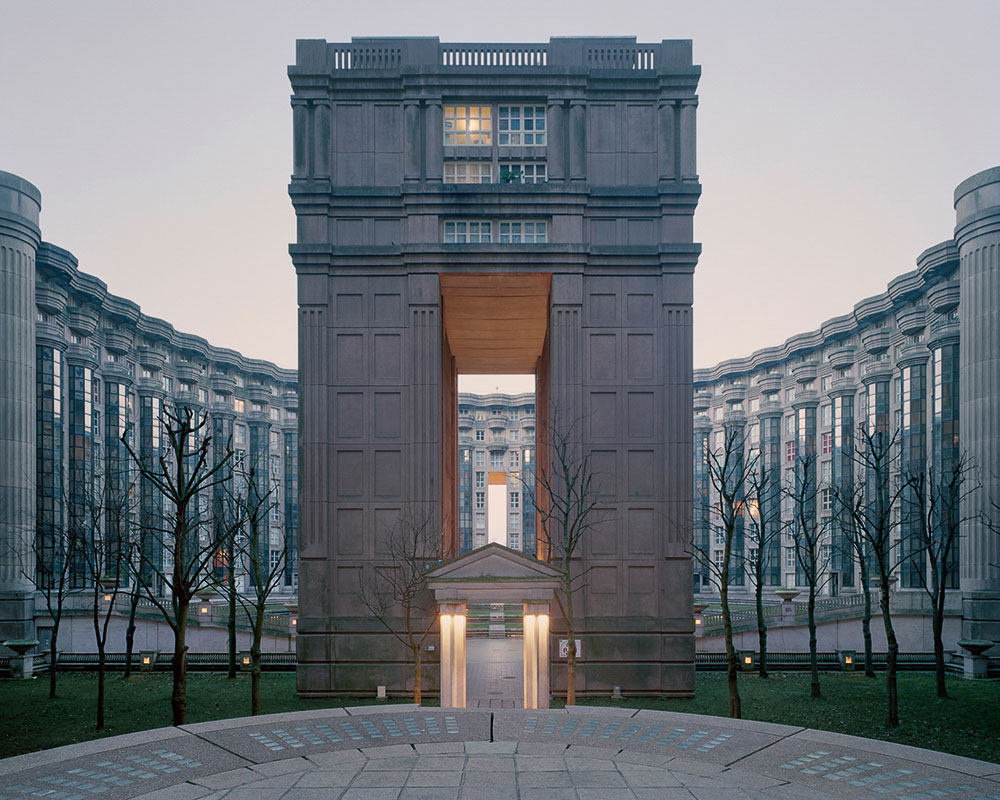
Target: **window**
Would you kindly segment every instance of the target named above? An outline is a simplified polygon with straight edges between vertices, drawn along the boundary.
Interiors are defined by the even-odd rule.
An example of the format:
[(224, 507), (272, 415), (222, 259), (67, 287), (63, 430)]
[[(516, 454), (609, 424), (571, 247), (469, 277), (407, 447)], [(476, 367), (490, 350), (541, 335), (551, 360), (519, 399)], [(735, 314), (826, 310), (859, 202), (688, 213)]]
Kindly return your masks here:
[(547, 178), (546, 162), (500, 162), (500, 180), (504, 182), (532, 184), (546, 182)]
[(459, 161), (455, 162), (445, 162), (444, 167), (444, 182), (454, 184), (467, 184), (490, 183), (492, 179), (492, 164), (488, 161)]
[(753, 398), (750, 400), (750, 404), (749, 408), (751, 413), (755, 413), (759, 411), (760, 405), (760, 398)]
[(485, 513), (480, 512), (475, 513), (475, 526), (477, 529), (481, 529), (485, 528), (485, 520), (486, 522)]
[(188, 383), (180, 382), (178, 387), (180, 392), (191, 392), (191, 385)]
[(519, 437), (519, 431), (516, 429), (514, 429), (509, 432), (510, 441), (518, 441)]
[(485, 452), (481, 450), (476, 451), (475, 464), (476, 467), (485, 467)]
[(489, 104), (479, 106), (445, 106), (443, 110), (444, 138), (444, 145), (452, 146), (492, 145), (492, 108)]
[(499, 106), (498, 110), (499, 146), (511, 145), (520, 146), (544, 146), (546, 142), (545, 106)]
[(724, 550), (716, 550), (713, 554), (715, 567), (720, 570), (722, 569), (724, 561)]
[(832, 490), (829, 488), (824, 488), (820, 490), (821, 512), (830, 512), (832, 508)]
[(820, 383), (821, 391), (827, 391), (830, 386), (830, 376), (822, 376)]
[(716, 546), (725, 546), (725, 531), (716, 529), (714, 539)]
[(475, 430), (475, 441), (485, 441), (485, 431), (481, 429)]
[(832, 423), (832, 404), (826, 404), (821, 407), (821, 425), (824, 427), (830, 427)]
[(520, 533), (510, 533), (508, 539), (509, 537), (509, 545), (510, 549), (516, 550), (520, 550)]
[(173, 379), (168, 376), (162, 376), (162, 382), (163, 388), (165, 392), (172, 392), (173, 386)]
[(509, 513), (508, 530), (520, 530), (520, 513)]
[(832, 451), (832, 432), (826, 432), (822, 434), (822, 442), (821, 453), (824, 455), (829, 455)]
[(481, 471), (475, 471), (475, 488), (485, 488), (486, 482), (485, 472)]
[(234, 401), (234, 408), (236, 412), (241, 414), (245, 413), (245, 400), (237, 398)]
[(500, 243), (547, 243), (547, 222), (518, 221), (506, 222), (500, 221), (499, 226), (500, 235), (499, 239)]
[(247, 442), (247, 429), (245, 425), (239, 424), (234, 425), (234, 443), (238, 446), (245, 446)]
[(515, 491), (509, 493), (509, 504), (511, 509), (520, 509), (520, 492)]
[(512, 469), (518, 469), (520, 466), (520, 452), (517, 450), (512, 450), (510, 454), (510, 465)]
[(280, 409), (273, 407), (270, 410), (270, 419), (273, 421), (279, 421), (280, 417)]
[(444, 243), (491, 243), (491, 229), (492, 223), (488, 221), (445, 221), (444, 226)]
[(490, 465), (492, 469), (503, 469), (504, 464), (503, 461), (503, 452), (497, 451), (493, 451), (490, 455)]
[(485, 509), (485, 500), (486, 496), (485, 492), (475, 492), (475, 509)]
[(794, 568), (796, 564), (795, 552), (794, 548), (786, 548), (785, 553), (785, 562), (786, 568)]
[(791, 388), (785, 390), (785, 402), (789, 403), (793, 401), (795, 394), (795, 390)]
[(713, 419), (717, 421), (722, 419), (722, 406), (717, 406), (713, 408)]
[(785, 432), (786, 436), (795, 436), (795, 419), (794, 415), (789, 415), (785, 417)]
[(797, 442), (793, 440), (785, 442), (785, 451), (786, 455), (785, 459), (788, 464), (795, 461), (797, 449), (796, 448)]

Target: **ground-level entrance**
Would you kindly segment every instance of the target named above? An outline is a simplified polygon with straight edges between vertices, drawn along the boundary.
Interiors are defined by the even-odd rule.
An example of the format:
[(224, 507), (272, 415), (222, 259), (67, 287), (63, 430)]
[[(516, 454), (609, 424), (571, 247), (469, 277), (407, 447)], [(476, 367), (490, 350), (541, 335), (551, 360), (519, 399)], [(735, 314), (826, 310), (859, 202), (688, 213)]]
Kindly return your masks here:
[[(550, 566), (494, 542), (436, 567), (427, 573), (427, 583), (439, 608), (441, 708), (467, 708), (471, 698), (478, 706), (495, 698), (525, 708), (549, 708), (551, 666), (550, 608), (554, 594), (560, 583), (560, 573)], [(516, 681), (516, 647), (509, 644), (517, 640), (504, 636), (471, 639), (478, 656), (470, 688), (468, 620), (470, 605), (484, 603), (499, 605), (518, 603), (524, 605), (521, 643), (520, 696), (510, 681)], [(497, 660), (488, 660), (492, 654)]]

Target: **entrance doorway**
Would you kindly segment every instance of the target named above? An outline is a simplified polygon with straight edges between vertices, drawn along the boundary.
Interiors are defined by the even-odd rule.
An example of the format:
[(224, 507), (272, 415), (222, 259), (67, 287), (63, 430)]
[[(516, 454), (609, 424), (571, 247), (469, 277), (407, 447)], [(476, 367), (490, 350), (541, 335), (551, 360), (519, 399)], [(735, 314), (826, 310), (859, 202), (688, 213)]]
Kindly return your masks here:
[[(550, 608), (559, 580), (559, 572), (553, 568), (494, 542), (436, 567), (427, 573), (427, 582), (434, 594), (440, 611), (441, 708), (462, 708), (490, 703), (494, 698), (502, 708), (506, 702), (525, 708), (545, 708), (549, 707), (550, 667)], [(521, 605), (521, 637), (507, 636), (507, 607)], [(483, 623), (476, 617), (482, 604), (490, 607), (485, 636), (469, 636), (470, 623), (481, 629)], [(485, 663), (492, 653), (498, 663)], [(504, 611), (497, 613), (492, 610), (499, 604)], [(515, 662), (519, 650), (520, 673)], [(512, 634), (515, 623), (512, 612)], [(491, 638), (489, 628), (495, 629)]]

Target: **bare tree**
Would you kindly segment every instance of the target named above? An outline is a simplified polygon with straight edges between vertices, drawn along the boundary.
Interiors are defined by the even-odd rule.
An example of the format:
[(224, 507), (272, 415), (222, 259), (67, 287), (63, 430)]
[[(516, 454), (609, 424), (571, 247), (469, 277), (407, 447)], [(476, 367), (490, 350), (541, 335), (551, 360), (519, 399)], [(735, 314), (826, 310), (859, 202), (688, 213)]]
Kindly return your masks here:
[(533, 487), (528, 487), (524, 494), (538, 515), (540, 552), (561, 571), (561, 593), (556, 591), (555, 596), (566, 625), (567, 639), (567, 704), (576, 704), (576, 622), (574, 596), (582, 587), (586, 574), (576, 563), (580, 545), (598, 523), (607, 520), (598, 513), (598, 492), (589, 452), (582, 452), (579, 440), (580, 419), (568, 421), (558, 411), (554, 411), (550, 422), (545, 425), (548, 437), (543, 457), (537, 458)]
[(722, 559), (717, 563), (712, 557), (712, 553), (696, 545), (693, 554), (718, 582), (722, 612), (727, 661), (727, 683), (729, 695), (729, 717), (741, 719), (742, 711), (738, 683), (738, 663), (733, 637), (731, 612), (729, 602), (729, 589), (731, 584), (740, 580), (744, 574), (744, 522), (746, 514), (746, 493), (749, 480), (758, 470), (759, 452), (755, 450), (746, 451), (743, 426), (730, 426), (725, 429), (723, 447), (708, 450), (709, 475), (714, 493), (718, 499), (712, 519), (713, 539), (722, 543)]
[(821, 689), (819, 680), (815, 610), (817, 595), (828, 579), (828, 559), (824, 556), (823, 547), (824, 530), (817, 520), (817, 501), (819, 495), (817, 485), (817, 457), (814, 444), (796, 455), (794, 474), (791, 485), (786, 487), (787, 496), (792, 500), (794, 510), (792, 531), (795, 547), (795, 556), (803, 581), (808, 587), (807, 617), (808, 621), (811, 682), (810, 693), (813, 698), (821, 698)]
[(774, 481), (762, 455), (756, 469), (748, 474), (747, 503), (747, 551), (745, 559), (747, 574), (754, 586), (759, 646), (758, 674), (760, 678), (768, 679), (767, 654), (767, 626), (764, 611), (763, 594), (777, 557), (775, 549), (780, 546), (781, 536), (785, 528), (781, 518), (780, 502), (782, 496), (780, 483)]
[(437, 616), (431, 595), (426, 586), (426, 571), (437, 563), (439, 539), (434, 512), (420, 511), (409, 505), (403, 508), (395, 524), (382, 531), (383, 562), (373, 565), (374, 580), (361, 582), (359, 597), (375, 619), (410, 651), (414, 672), (413, 699), (418, 705), (422, 700), (422, 656), (423, 646)]
[(911, 572), (916, 575), (931, 604), (935, 659), (937, 697), (947, 697), (944, 656), (943, 629), (947, 591), (958, 588), (959, 552), (962, 525), (977, 517), (963, 516), (961, 509), (964, 500), (980, 489), (975, 470), (968, 457), (964, 455), (940, 465), (928, 463), (926, 468), (903, 476), (909, 490), (904, 494), (903, 513), (916, 523), (916, 540), (907, 557), (912, 565)]
[(129, 462), (109, 457), (96, 473), (90, 496), (79, 499), (86, 509), (86, 519), (89, 526), (87, 545), (81, 549), (81, 557), (86, 566), (91, 601), (90, 608), (98, 655), (98, 682), (96, 704), (96, 730), (103, 730), (105, 722), (106, 649), (110, 622), (114, 615), (116, 602), (120, 592), (129, 582), (129, 548), (132, 517), (132, 483), (130, 477)]
[(274, 488), (268, 485), (267, 463), (261, 465), (251, 464), (249, 470), (238, 475), (240, 486), (232, 491), (233, 505), (236, 515), (233, 521), (237, 532), (231, 539), (234, 548), (233, 552), (247, 578), (248, 593), (236, 595), (252, 625), (251, 656), (251, 713), (258, 716), (261, 712), (260, 687), (262, 674), (261, 659), (261, 644), (268, 600), (281, 583), (288, 554), (283, 533), (277, 549), (278, 557), (271, 559), (273, 547), (269, 526), (270, 512), (275, 507)]
[(864, 673), (866, 677), (876, 678), (873, 661), (873, 651), (871, 627), (871, 621), (873, 614), (871, 584), (872, 579), (871, 552), (866, 539), (856, 521), (857, 515), (865, 502), (865, 483), (861, 481), (834, 482), (832, 488), (832, 503), (835, 546), (850, 564), (858, 563), (861, 586), (864, 600), (862, 615), (862, 630), (864, 646)]
[[(186, 637), (190, 604), (197, 593), (211, 585), (214, 579), (211, 568), (218, 547), (213, 536), (200, 537), (200, 529), (208, 522), (201, 510), (200, 494), (223, 480), (230, 456), (210, 462), (211, 436), (203, 436), (208, 417), (187, 406), (174, 412), (164, 410), (161, 421), (167, 451), (154, 462), (140, 456), (123, 436), (126, 446), (143, 479), (148, 480), (165, 501), (163, 527), (150, 529), (146, 535), (153, 538), (156, 546), (140, 551), (138, 577), (149, 600), (161, 613), (174, 635), (174, 650), (172, 664), (173, 687), (171, 701), (173, 725), (182, 725), (186, 722), (187, 688)], [(155, 556), (161, 551), (170, 555), (168, 565)], [(161, 585), (170, 597), (165, 599), (158, 590)]]
[(887, 664), (886, 677), (887, 699), (887, 727), (894, 728), (899, 726), (897, 671), (899, 647), (891, 617), (889, 591), (900, 563), (899, 550), (893, 546), (893, 534), (898, 525), (899, 502), (904, 481), (892, 481), (896, 459), (894, 455), (896, 436), (890, 436), (883, 426), (869, 426), (862, 424), (856, 438), (854, 453), (855, 464), (859, 468), (858, 487), (850, 493), (852, 505), (849, 513), (868, 553), (871, 566), (877, 576), (880, 590), (880, 606), (887, 642)]

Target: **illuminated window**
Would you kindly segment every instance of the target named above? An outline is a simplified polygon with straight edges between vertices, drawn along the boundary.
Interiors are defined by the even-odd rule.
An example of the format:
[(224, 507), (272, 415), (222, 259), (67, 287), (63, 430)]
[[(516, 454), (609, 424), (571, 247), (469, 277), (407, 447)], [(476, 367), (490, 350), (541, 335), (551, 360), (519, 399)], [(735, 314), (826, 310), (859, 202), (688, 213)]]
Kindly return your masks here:
[(498, 106), (498, 117), (499, 145), (538, 146), (545, 146), (546, 140), (545, 106)]
[(458, 162), (448, 162), (444, 164), (444, 182), (457, 184), (476, 183), (490, 183), (492, 178), (492, 163), (487, 161), (462, 161)]
[(236, 412), (241, 414), (245, 413), (245, 400), (237, 398), (234, 401), (234, 408)]
[(506, 222), (500, 221), (499, 226), (500, 236), (499, 243), (542, 243), (547, 242), (547, 222), (518, 221)]
[(501, 162), (499, 168), (500, 182), (533, 184), (546, 182), (547, 178), (546, 162)]
[(444, 144), (453, 146), (492, 145), (492, 107), (488, 105), (481, 106), (444, 106)]
[(445, 221), (444, 226), (444, 243), (487, 243), (491, 242), (492, 223), (488, 221)]
[(832, 451), (832, 432), (827, 432), (822, 434), (822, 455), (830, 454)]
[(796, 457), (796, 441), (790, 441), (786, 443), (786, 462), (790, 463), (794, 461)]

